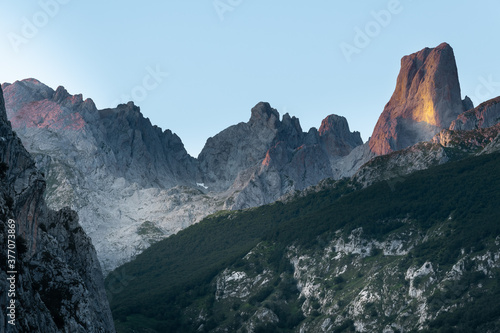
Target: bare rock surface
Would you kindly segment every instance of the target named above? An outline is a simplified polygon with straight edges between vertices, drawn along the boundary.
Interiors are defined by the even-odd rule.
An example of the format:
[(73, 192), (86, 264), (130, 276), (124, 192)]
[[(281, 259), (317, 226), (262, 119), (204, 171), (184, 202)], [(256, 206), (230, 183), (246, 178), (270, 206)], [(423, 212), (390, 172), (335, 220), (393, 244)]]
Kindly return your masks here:
[[(7, 309), (7, 277), (15, 276), (15, 292), (16, 308), (14, 325), (7, 323), (13, 317), (7, 317), (4, 311), (0, 314), (1, 324), (0, 331), (17, 332), (115, 332), (110, 309), (104, 288), (103, 276), (95, 250), (90, 239), (85, 233), (79, 223), (77, 214), (68, 208), (57, 211), (49, 210), (44, 199), (46, 183), (42, 173), (38, 171), (33, 160), (22, 144), (20, 139), (13, 131), (7, 119), (2, 90), (0, 88), (0, 160), (2, 167), (0, 194), (1, 247), (7, 250), (7, 234), (10, 229), (9, 219), (14, 220), (16, 240), (16, 266), (7, 268), (7, 258), (2, 254), (2, 267), (0, 277), (4, 282), (0, 286), (2, 296), (0, 302), (2, 309)], [(42, 88), (35, 91), (41, 96), (47, 96), (47, 90)], [(16, 274), (8, 274), (7, 271), (16, 271)]]
[(33, 78), (3, 85), (8, 118), (47, 181), (46, 201), (51, 209), (61, 209), (67, 205), (78, 212), (83, 229), (91, 237), (105, 274), (121, 264), (130, 260), (152, 244), (181, 230), (215, 212), (226, 209), (244, 209), (269, 203), (317, 184), (326, 178), (337, 179), (356, 175), (365, 185), (378, 179), (386, 179), (480, 152), (492, 152), (498, 149), (498, 139), (493, 132), (469, 132), (475, 129), (488, 128), (499, 122), (499, 98), (493, 99), (473, 108), (470, 98), (461, 99), (456, 65), (452, 47), (444, 43), (435, 48), (426, 48), (416, 53), (403, 57), (395, 91), (380, 117), (369, 142), (363, 144), (359, 132), (351, 132), (346, 118), (333, 114), (326, 117), (319, 127), (303, 131), (298, 119), (288, 114), (282, 115), (268, 103), (260, 102), (251, 109), (250, 120), (229, 127), (207, 140), (198, 158), (189, 157), (180, 138), (169, 130), (164, 131), (150, 122), (133, 103), (123, 104), (111, 109), (98, 110), (91, 99), (69, 94), (62, 86), (54, 90)]
[(287, 192), (307, 187), (327, 177), (339, 177), (346, 172), (338, 169), (340, 161), (362, 143), (359, 133), (351, 133), (345, 118), (333, 115), (325, 118), (318, 132), (315, 128), (303, 133), (298, 119), (287, 114), (280, 119), (280, 114), (267, 103), (261, 102), (251, 109), (250, 120), (230, 127), (208, 140), (198, 159), (188, 155), (179, 137), (168, 130), (163, 131), (143, 116), (138, 107), (131, 103), (119, 105), (112, 109), (98, 110), (91, 99), (85, 99), (80, 95), (71, 95), (62, 87), (53, 90), (35, 79), (29, 79), (4, 85), (8, 116), (13, 126), (47, 180), (46, 199), (50, 208), (59, 209), (68, 206), (77, 211), (84, 229), (92, 239), (105, 273), (134, 257), (155, 242), (177, 232), (219, 210), (252, 207), (274, 201)]
[(500, 122), (500, 96), (480, 104), (479, 106), (473, 109), (469, 109), (465, 112), (459, 115), (456, 120), (453, 121), (450, 126), (450, 130), (470, 130), (480, 128), (486, 128), (494, 125)]
[(429, 140), (443, 128), (448, 128), (453, 120), (470, 105), (470, 99), (462, 102), (456, 64), (452, 48), (445, 42), (434, 48), (426, 48), (416, 53), (403, 57), (401, 61), (401, 68), (397, 81), (395, 90), (390, 100), (385, 107), (376, 125), (370, 141), (370, 148), (378, 156), (408, 147), (418, 142)]

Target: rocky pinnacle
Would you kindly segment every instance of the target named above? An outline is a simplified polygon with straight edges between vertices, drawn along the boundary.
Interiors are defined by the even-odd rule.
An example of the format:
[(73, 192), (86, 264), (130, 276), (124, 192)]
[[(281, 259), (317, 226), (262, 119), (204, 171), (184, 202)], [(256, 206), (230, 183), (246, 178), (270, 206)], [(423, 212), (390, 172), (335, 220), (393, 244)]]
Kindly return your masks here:
[(456, 63), (453, 50), (448, 44), (443, 43), (435, 48), (426, 48), (416, 53), (403, 57), (401, 61), (401, 69), (398, 76), (395, 90), (390, 100), (385, 107), (376, 125), (369, 144), (372, 151), (379, 155), (385, 154), (408, 147), (418, 142), (430, 140), (439, 130), (449, 127), (452, 121), (456, 119), (458, 115), (464, 111), (466, 103), (462, 103)]

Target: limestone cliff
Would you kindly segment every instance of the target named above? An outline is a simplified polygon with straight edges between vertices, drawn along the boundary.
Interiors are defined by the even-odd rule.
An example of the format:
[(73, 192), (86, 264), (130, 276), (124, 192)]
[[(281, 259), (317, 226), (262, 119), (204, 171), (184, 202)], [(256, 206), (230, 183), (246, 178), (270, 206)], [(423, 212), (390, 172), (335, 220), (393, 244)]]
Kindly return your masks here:
[(459, 115), (457, 119), (452, 122), (450, 126), (450, 130), (470, 130), (480, 128), (486, 128), (494, 125), (500, 122), (500, 96), (493, 99), (486, 101), (482, 103), (477, 107), (469, 110)]
[(62, 86), (54, 90), (35, 79), (28, 79), (4, 85), (7, 113), (12, 125), (35, 160), (38, 168), (45, 173), (47, 183), (46, 200), (50, 208), (59, 209), (68, 206), (77, 211), (83, 228), (92, 239), (105, 273), (139, 253), (154, 242), (180, 230), (213, 212), (220, 206), (215, 198), (207, 197), (196, 184), (196, 160), (188, 155), (180, 139), (169, 130), (163, 131), (148, 120), (133, 103), (123, 104), (111, 109), (98, 110), (91, 99), (83, 99), (81, 95), (71, 95)]
[(307, 133), (303, 132), (298, 119), (285, 113), (280, 121), (279, 113), (267, 103), (261, 102), (253, 108), (249, 122), (232, 126), (208, 140), (199, 157), (200, 172), (207, 187), (228, 193), (225, 203), (225, 208), (236, 209), (252, 207), (272, 202), (290, 191), (300, 190), (328, 177), (340, 178), (343, 170), (339, 170), (339, 163), (357, 147), (363, 144), (359, 132), (351, 132), (346, 119), (336, 115), (331, 115), (324, 119), (319, 130), (312, 128)]
[(252, 109), (249, 121), (232, 126), (208, 140), (198, 160), (188, 155), (179, 137), (169, 130), (163, 131), (149, 121), (133, 103), (123, 104), (111, 109), (98, 110), (91, 99), (85, 99), (80, 95), (71, 95), (62, 86), (54, 90), (34, 79), (28, 79), (4, 85), (8, 116), (23, 142), (36, 161), (37, 167), (45, 173), (47, 181), (46, 199), (50, 208), (59, 209), (68, 206), (77, 211), (83, 228), (93, 240), (105, 274), (119, 265), (129, 260), (152, 244), (186, 227), (219, 210), (251, 207), (271, 202), (288, 192), (309, 186), (327, 177), (337, 177), (354, 171), (357, 159), (345, 156), (362, 143), (359, 133), (351, 133), (345, 118), (333, 115), (324, 120), (319, 130), (312, 129), (307, 133), (303, 133), (298, 119), (285, 114), (280, 120), (280, 114), (267, 103), (259, 103)]
[[(2, 90), (0, 88), (0, 163), (2, 167), (0, 183), (0, 240), (2, 249), (0, 279), (4, 282), (0, 285), (1, 295), (0, 332), (115, 332), (114, 325), (104, 289), (103, 277), (96, 253), (91, 241), (79, 224), (76, 213), (67, 208), (56, 212), (48, 209), (45, 203), (44, 194), (46, 184), (42, 173), (37, 170), (34, 161), (25, 149), (7, 119)], [(15, 325), (7, 323), (13, 317), (6, 317), (7, 290), (13, 289), (7, 285), (7, 271), (13, 271), (12, 267), (6, 268), (7, 234), (11, 224), (6, 223), (10, 219), (15, 221), (16, 239), (16, 273), (8, 276), (15, 275), (15, 298), (16, 302)]]
[(430, 140), (438, 132), (444, 128), (448, 128), (453, 120), (461, 113), (465, 111), (467, 103), (461, 100), (460, 88), (453, 50), (448, 44), (444, 43), (434, 48), (426, 48), (416, 53), (403, 57), (401, 61), (401, 69), (398, 76), (395, 90), (390, 100), (385, 107), (376, 125), (370, 141), (370, 147), (373, 152), (379, 155), (385, 154), (408, 147), (418, 142)]

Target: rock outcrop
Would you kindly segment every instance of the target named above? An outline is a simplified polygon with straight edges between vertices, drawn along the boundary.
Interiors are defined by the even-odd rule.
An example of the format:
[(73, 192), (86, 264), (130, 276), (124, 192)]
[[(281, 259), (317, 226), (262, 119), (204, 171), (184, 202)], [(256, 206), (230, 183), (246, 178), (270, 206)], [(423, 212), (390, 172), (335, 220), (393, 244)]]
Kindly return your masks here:
[(381, 155), (405, 148), (422, 141), (428, 141), (443, 128), (448, 128), (453, 120), (467, 108), (471, 106), (470, 99), (461, 100), (460, 88), (456, 64), (452, 48), (448, 44), (444, 43), (432, 49), (426, 48), (418, 52), (402, 58), (401, 63), (401, 68), (397, 81), (395, 90), (390, 100), (385, 107), (376, 125), (370, 141), (370, 148), (376, 155)]
[[(54, 147), (54, 136), (58, 136), (60, 140), (67, 140), (67, 144), (74, 146), (72, 159), (75, 163), (76, 154), (90, 154), (94, 158), (78, 159), (78, 164), (85, 164), (85, 171), (96, 172), (106, 165), (114, 177), (122, 177), (129, 181), (137, 183), (142, 186), (160, 185), (166, 189), (184, 183), (186, 179), (195, 184), (196, 172), (195, 159), (188, 155), (180, 139), (169, 130), (164, 131), (150, 123), (149, 119), (143, 117), (139, 108), (132, 103), (118, 105), (115, 109), (98, 110), (91, 99), (83, 100), (82, 95), (71, 95), (62, 87), (58, 87), (55, 91), (33, 78), (4, 85), (7, 112), (13, 126), (23, 139), (35, 149), (48, 150)], [(42, 146), (40, 135), (49, 141)], [(46, 137), (49, 131), (53, 137)]]
[(471, 130), (479, 128), (486, 128), (494, 125), (500, 122), (500, 96), (482, 103), (477, 107), (473, 109), (469, 109), (465, 112), (459, 115), (457, 119), (452, 122), (450, 126), (450, 130)]
[(349, 126), (346, 118), (336, 115), (328, 115), (322, 122), (318, 132), (323, 146), (330, 157), (342, 157), (350, 154), (353, 149), (363, 143), (359, 132), (350, 132)]
[[(317, 183), (321, 180), (327, 178), (339, 179), (348, 171), (350, 164), (346, 158), (352, 151), (363, 144), (359, 132), (350, 132), (346, 118), (335, 115), (330, 115), (322, 121), (319, 131), (313, 128), (306, 133), (302, 133), (297, 121), (285, 114), (282, 121), (284, 125), (280, 132), (278, 137), (283, 139), (276, 142), (272, 147), (267, 150), (265, 157), (259, 165), (247, 172), (242, 172), (234, 183), (231, 189), (237, 195), (230, 197), (228, 201), (232, 203), (231, 208), (245, 208), (257, 206), (274, 201), (284, 195), (293, 191), (300, 190)], [(294, 122), (298, 125), (292, 127), (285, 124)]]
[(141, 114), (140, 109), (131, 102), (119, 105), (114, 109), (98, 110), (98, 120), (100, 127), (93, 123), (89, 123), (97, 137), (104, 132), (103, 144), (107, 144), (116, 159), (115, 163), (117, 176), (124, 175), (126, 179), (137, 183), (142, 186), (160, 186), (165, 189), (179, 185), (194, 184), (196, 179), (196, 160), (188, 155), (180, 138), (169, 130), (162, 131), (159, 127), (152, 125), (150, 121)]
[(228, 188), (236, 178), (238, 173), (251, 167), (262, 160), (275, 139), (281, 124), (278, 112), (267, 103), (260, 102), (252, 109), (250, 120), (246, 123), (241, 123), (231, 126), (207, 140), (205, 145), (198, 157), (200, 172), (203, 176), (203, 182), (211, 189), (216, 190), (224, 190)]
[(230, 127), (209, 140), (199, 156), (200, 172), (207, 186), (229, 194), (225, 202), (225, 208), (236, 209), (253, 207), (272, 202), (288, 192), (303, 189), (327, 177), (339, 178), (343, 171), (338, 168), (340, 161), (363, 143), (358, 132), (350, 132), (346, 118), (335, 115), (331, 115), (324, 119), (319, 130), (312, 128), (306, 133), (302, 131), (299, 120), (285, 113), (280, 121), (279, 113), (268, 104), (262, 102), (253, 107), (250, 121)]
[[(0, 302), (2, 309), (7, 309), (7, 291), (13, 288), (7, 284), (7, 277), (15, 276), (15, 295), (16, 307), (14, 325), (7, 323), (13, 318), (4, 311), (0, 314), (0, 331), (19, 332), (115, 332), (114, 326), (105, 291), (103, 277), (96, 253), (91, 241), (79, 224), (77, 213), (67, 208), (56, 212), (48, 209), (44, 201), (45, 179), (35, 166), (35, 162), (24, 148), (19, 138), (13, 131), (7, 119), (2, 90), (0, 88), (0, 161), (1, 169), (0, 204), (0, 240), (2, 249), (7, 249), (7, 235), (11, 225), (15, 225), (16, 245), (15, 249), (16, 257), (15, 268), (7, 266), (6, 250), (2, 255), (0, 277), (2, 281)], [(41, 87), (33, 95), (21, 97), (29, 99), (34, 96), (47, 96), (47, 90)], [(15, 224), (7, 223), (10, 218)], [(16, 273), (7, 275), (8, 270)]]
[(387, 181), (388, 186), (392, 187), (399, 182), (403, 182), (408, 175), (419, 170), (423, 170), (452, 161), (460, 160), (468, 157), (493, 153), (500, 151), (500, 122), (495, 125), (487, 128), (479, 128), (466, 131), (462, 130), (452, 130), (444, 129), (434, 136), (430, 141), (418, 143), (410, 147), (385, 155), (374, 158), (362, 166), (356, 173), (353, 178), (357, 182), (367, 186), (380, 181)]

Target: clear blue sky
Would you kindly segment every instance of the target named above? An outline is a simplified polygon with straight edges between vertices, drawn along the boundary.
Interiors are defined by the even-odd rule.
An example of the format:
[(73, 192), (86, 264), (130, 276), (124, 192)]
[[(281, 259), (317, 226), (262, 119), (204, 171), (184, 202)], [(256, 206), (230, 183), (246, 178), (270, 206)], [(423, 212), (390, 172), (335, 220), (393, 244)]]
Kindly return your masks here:
[[(147, 118), (163, 129), (170, 129), (181, 137), (189, 153), (196, 157), (207, 139), (228, 126), (249, 119), (251, 109), (258, 101), (267, 101), (282, 114), (287, 112), (298, 117), (304, 130), (319, 126), (322, 119), (332, 113), (347, 117), (351, 130), (360, 131), (364, 140), (368, 139), (378, 118), (394, 89), (401, 57), (427, 47), (434, 47), (446, 40), (455, 50), (463, 96), (469, 95), (475, 103), (500, 95), (499, 35), (500, 29), (500, 3), (496, 1), (437, 1), (423, 0), (343, 1), (321, 0), (313, 1), (187, 0), (151, 1), (42, 0), (38, 1), (1, 1), (0, 9), (0, 82), (11, 82), (29, 77), (36, 78), (53, 88), (63, 84), (71, 94), (79, 93), (94, 100), (98, 108), (112, 107), (133, 97)], [(342, 46), (349, 45), (357, 49), (346, 58)], [(368, 41), (359, 36), (358, 30), (368, 34)]]

